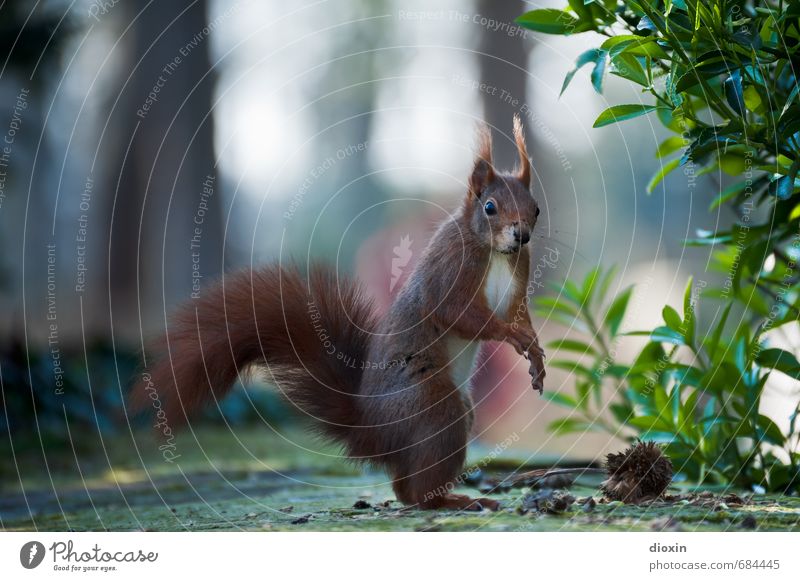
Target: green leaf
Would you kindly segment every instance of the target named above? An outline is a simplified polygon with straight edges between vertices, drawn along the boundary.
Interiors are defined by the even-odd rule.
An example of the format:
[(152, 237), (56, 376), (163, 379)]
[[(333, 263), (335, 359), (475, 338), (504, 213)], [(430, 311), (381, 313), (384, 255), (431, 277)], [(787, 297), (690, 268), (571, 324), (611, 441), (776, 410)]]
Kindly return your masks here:
[(664, 421), (671, 420), (671, 416), (669, 406), (669, 398), (665, 389), (659, 384), (655, 384), (653, 387), (653, 394), (654, 410), (658, 412), (658, 416), (664, 420)]
[[(716, 50), (715, 52), (716, 56), (702, 60), (699, 64), (692, 66), (683, 76), (679, 78), (675, 88), (677, 92), (681, 93), (685, 92), (699, 84), (703, 80), (710, 80), (711, 78), (723, 73), (731, 73), (741, 66)], [(698, 58), (703, 58), (709, 55), (704, 55)]]
[(686, 119), (680, 111), (675, 110), (671, 110), (666, 107), (662, 107), (657, 109), (656, 113), (659, 119), (664, 126), (672, 131), (680, 134), (693, 127), (692, 122)]
[[(781, 115), (784, 115), (788, 110), (793, 102), (800, 94), (800, 83), (795, 83), (794, 87), (786, 100), (786, 102), (782, 110)], [(761, 105), (761, 98), (757, 95), (757, 89), (753, 86), (747, 88), (753, 90), (758, 98), (758, 102), (756, 104), (755, 99), (751, 102), (748, 102), (747, 97), (748, 99), (747, 91), (745, 91), (745, 100), (748, 107), (755, 109)]]
[(723, 152), (718, 157), (718, 162), (719, 168), (729, 175), (734, 176), (738, 176), (744, 174), (747, 170), (751, 163), (751, 158), (748, 158), (743, 154), (731, 152)]
[(702, 392), (698, 389), (694, 389), (682, 405), (682, 415), (687, 422), (693, 423), (697, 417), (697, 406), (698, 400)]
[(694, 387), (702, 387), (704, 376), (702, 370), (691, 365), (679, 364), (670, 364), (667, 368), (669, 372), (669, 376), (673, 378), (678, 385), (688, 385)]
[(551, 349), (557, 351), (562, 350), (575, 352), (581, 354), (596, 354), (595, 350), (591, 345), (577, 340), (569, 339), (561, 339), (550, 342), (547, 346)]
[(535, 306), (540, 310), (546, 309), (547, 310), (556, 312), (560, 312), (571, 317), (577, 317), (579, 314), (577, 309), (567, 302), (560, 301), (553, 297), (542, 296), (535, 299)]
[(682, 329), (683, 322), (680, 316), (675, 309), (668, 305), (667, 305), (662, 309), (662, 314), (667, 327), (675, 331), (682, 332), (681, 327)]
[(695, 306), (692, 301), (692, 296), (693, 278), (690, 277), (685, 290), (684, 297), (684, 313), (683, 332), (687, 345), (693, 346), (694, 342), (694, 334), (696, 314), (695, 311)]
[(614, 52), (614, 55), (621, 54), (628, 54), (655, 59), (665, 59), (669, 58), (667, 54), (655, 40), (651, 39), (642, 39), (628, 44)]
[(795, 175), (786, 175), (784, 176), (780, 176), (770, 182), (768, 190), (770, 194), (781, 200), (785, 200), (792, 196), (795, 186)]
[(594, 430), (598, 428), (587, 422), (571, 418), (562, 418), (552, 422), (547, 426), (547, 430), (554, 433), (554, 434), (561, 435), (574, 432), (584, 432)]
[(565, 280), (560, 289), (556, 287), (559, 292), (567, 299), (572, 302), (578, 307), (581, 308), (585, 301), (583, 292), (576, 283), (570, 280)]
[(632, 415), (633, 411), (630, 405), (628, 405), (625, 403), (613, 403), (609, 405), (609, 408), (617, 422), (623, 424), (628, 422)]
[(733, 345), (734, 350), (733, 354), (733, 358), (737, 370), (743, 375), (748, 371), (749, 365), (748, 349), (747, 348), (748, 342), (745, 337), (739, 334), (743, 328), (740, 327)]
[(581, 21), (587, 21), (592, 19), (592, 12), (591, 7), (586, 7), (584, 0), (567, 0), (569, 6)]
[(685, 342), (683, 334), (668, 327), (662, 326), (650, 331), (650, 337), (652, 341), (662, 343), (669, 343), (677, 345), (685, 345)]
[(726, 99), (733, 111), (740, 115), (744, 115), (744, 101), (742, 81), (741, 70), (737, 69), (727, 78), (724, 84)]
[(628, 34), (626, 35), (616, 35), (612, 36), (607, 39), (602, 43), (600, 48), (608, 51), (612, 50), (619, 45), (623, 45), (629, 42), (642, 38), (636, 35)]
[(611, 284), (613, 280), (616, 273), (616, 268), (617, 267), (613, 266), (607, 270), (600, 283), (597, 291), (599, 295), (600, 300), (603, 301), (607, 295)]
[(556, 360), (549, 363), (550, 367), (561, 369), (567, 371), (568, 373), (581, 375), (590, 380), (594, 379), (595, 375), (592, 370), (581, 364), (573, 361), (563, 360)]
[(792, 210), (790, 214), (787, 220), (791, 222), (800, 218), (800, 204), (797, 204)]
[(622, 78), (629, 80), (647, 88), (650, 84), (645, 70), (637, 57), (631, 54), (623, 53), (611, 59), (611, 73)]
[(597, 56), (594, 67), (591, 74), (591, 82), (597, 93), (602, 94), (603, 83), (607, 61), (607, 54), (605, 51), (601, 51), (599, 55)]
[(648, 415), (629, 418), (627, 423), (643, 432), (649, 432), (653, 431), (658, 432), (672, 432), (673, 428), (666, 422), (662, 418)]
[(769, 238), (761, 240), (757, 240), (752, 243), (747, 245), (740, 255), (739, 262), (739, 267), (734, 274), (734, 288), (739, 288), (739, 283), (742, 276), (747, 272), (756, 277), (760, 276), (765, 261), (772, 251), (773, 241)]
[(644, 115), (658, 109), (653, 105), (631, 104), (621, 105), (613, 106), (607, 109), (600, 114), (594, 123), (593, 127), (598, 128)]
[(532, 30), (549, 34), (564, 35), (568, 35), (576, 32), (580, 32), (588, 28), (580, 27), (582, 22), (567, 12), (556, 9), (549, 8), (529, 11), (516, 19), (516, 23), (524, 27)]
[(633, 287), (629, 287), (616, 297), (606, 313), (603, 325), (608, 328), (611, 337), (615, 337), (624, 318), (628, 303), (632, 294)]
[(606, 40), (601, 46), (602, 49), (608, 50), (612, 59), (622, 54), (627, 54), (631, 55), (661, 59), (668, 58), (668, 56), (652, 37), (646, 37), (635, 35), (617, 35)]
[(746, 188), (750, 187), (753, 193), (758, 193), (759, 188), (763, 186), (766, 182), (766, 176), (755, 180), (744, 180), (727, 187), (718, 194), (709, 206), (709, 210), (713, 210), (723, 204), (729, 201), (733, 198), (744, 192)]
[(680, 159), (674, 159), (664, 164), (663, 164), (661, 168), (650, 180), (646, 188), (647, 194), (652, 194), (655, 188), (666, 176), (680, 165)]
[(629, 374), (631, 368), (626, 365), (613, 364), (605, 368), (605, 375), (612, 377), (616, 379), (622, 379), (626, 378)]
[(578, 331), (585, 333), (589, 333), (590, 331), (584, 322), (574, 317), (567, 317), (557, 313), (542, 309), (533, 310), (535, 315), (551, 322), (556, 322), (566, 328)]
[(580, 409), (584, 411), (588, 410), (590, 392), (594, 384), (592, 381), (586, 381), (576, 378), (575, 384), (576, 398)]
[(760, 414), (758, 416), (757, 425), (761, 432), (760, 438), (769, 443), (780, 446), (784, 445), (786, 439), (778, 426), (767, 416)]
[(711, 340), (709, 358), (713, 363), (715, 360), (715, 356), (720, 345), (720, 341), (733, 303), (729, 302), (725, 308), (719, 322), (715, 328)]
[(590, 306), (594, 297), (594, 292), (601, 275), (601, 268), (598, 266), (590, 270), (586, 277), (585, 277), (582, 289), (582, 304), (586, 307)]
[(644, 15), (640, 20), (635, 29), (642, 31), (657, 32), (658, 29), (649, 16)]
[(580, 54), (576, 60), (574, 68), (568, 72), (564, 80), (560, 93), (562, 95), (579, 69), (588, 64), (597, 62), (599, 56), (604, 52), (599, 49), (590, 49)]
[(657, 157), (661, 158), (671, 154), (683, 148), (686, 144), (686, 140), (678, 136), (673, 136), (664, 140), (659, 146), (656, 153)]
[(757, 89), (753, 86), (748, 86), (743, 92), (744, 103), (747, 109), (752, 111), (759, 112), (763, 109), (763, 101)]
[(548, 391), (543, 394), (544, 398), (549, 401), (568, 408), (574, 409), (578, 407), (578, 402), (572, 397), (566, 394), (561, 393), (557, 392)]
[(777, 370), (796, 379), (800, 379), (800, 363), (792, 353), (778, 348), (763, 349), (758, 355), (757, 360), (758, 364), (764, 367)]

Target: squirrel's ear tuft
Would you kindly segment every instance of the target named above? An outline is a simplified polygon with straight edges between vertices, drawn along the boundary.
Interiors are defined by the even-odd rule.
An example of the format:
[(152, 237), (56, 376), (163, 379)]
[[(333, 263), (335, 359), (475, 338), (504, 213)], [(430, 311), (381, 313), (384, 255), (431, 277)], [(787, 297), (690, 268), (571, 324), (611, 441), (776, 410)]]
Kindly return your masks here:
[(492, 164), (492, 142), (491, 133), (487, 125), (484, 123), (478, 127), (478, 148), (472, 173), (469, 179), (469, 191), (476, 196), (480, 197), (485, 187), (495, 179), (495, 173)]
[(516, 176), (519, 181), (528, 189), (530, 186), (530, 163), (527, 151), (523, 125), (518, 114), (515, 114), (513, 121), (513, 132), (519, 155), (519, 165)]

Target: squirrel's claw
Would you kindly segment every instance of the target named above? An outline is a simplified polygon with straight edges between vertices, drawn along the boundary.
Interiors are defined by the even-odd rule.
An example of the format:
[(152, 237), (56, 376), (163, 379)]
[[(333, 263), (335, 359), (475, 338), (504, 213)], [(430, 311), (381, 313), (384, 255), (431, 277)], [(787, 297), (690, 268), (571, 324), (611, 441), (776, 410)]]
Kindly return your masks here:
[(529, 353), (538, 357), (541, 359), (545, 359), (546, 357), (544, 350), (539, 346), (538, 342), (533, 344), (529, 347), (528, 353)]
[(542, 356), (532, 355), (529, 360), (530, 362), (529, 373), (532, 378), (532, 386), (534, 390), (539, 392), (540, 396), (542, 394), (544, 389), (543, 382), (546, 375)]
[(529, 373), (532, 378), (532, 387), (541, 394), (543, 393), (543, 382), (545, 375), (544, 363), (545, 355), (544, 351), (539, 344), (535, 332), (531, 329), (509, 326), (510, 330), (506, 340), (513, 346), (518, 353), (530, 362)]

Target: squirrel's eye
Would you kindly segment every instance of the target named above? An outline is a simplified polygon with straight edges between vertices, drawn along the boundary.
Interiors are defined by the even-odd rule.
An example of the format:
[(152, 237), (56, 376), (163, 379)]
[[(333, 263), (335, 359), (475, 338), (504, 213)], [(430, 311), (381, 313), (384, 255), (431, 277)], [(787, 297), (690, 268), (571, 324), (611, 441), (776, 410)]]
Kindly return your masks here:
[(484, 207), (485, 211), (487, 215), (493, 215), (497, 213), (497, 209), (495, 204), (494, 201), (490, 200), (488, 201), (487, 201)]
[(538, 217), (540, 213), (540, 210), (537, 206), (535, 214), (537, 218)]

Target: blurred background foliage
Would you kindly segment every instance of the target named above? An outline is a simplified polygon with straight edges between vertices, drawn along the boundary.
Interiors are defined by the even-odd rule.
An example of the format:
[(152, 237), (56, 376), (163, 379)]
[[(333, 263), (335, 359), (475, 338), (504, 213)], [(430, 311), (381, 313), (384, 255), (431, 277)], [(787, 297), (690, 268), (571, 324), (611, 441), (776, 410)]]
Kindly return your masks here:
[[(595, 128), (654, 113), (673, 134), (659, 144), (656, 154), (663, 164), (647, 185), (647, 191), (672, 195), (661, 181), (678, 168), (693, 178), (717, 172), (733, 182), (716, 192), (708, 208), (712, 214), (726, 210), (734, 219), (733, 225), (721, 227), (713, 215), (709, 227), (686, 239), (685, 245), (711, 248), (710, 267), (726, 276), (721, 284), (687, 285), (682, 309), (662, 308), (663, 324), (651, 330), (629, 333), (649, 340), (630, 364), (620, 364), (609, 346), (614, 343), (631, 295), (631, 288), (610, 299), (605, 296), (611, 274), (593, 270), (580, 285), (570, 282), (557, 287), (558, 298), (538, 299), (539, 314), (548, 318), (554, 311), (568, 328), (580, 322), (591, 343), (572, 340), (555, 342), (552, 347), (584, 357), (550, 363), (568, 369), (576, 378), (574, 395), (551, 394), (552, 399), (576, 412), (550, 425), (557, 434), (594, 429), (664, 442), (679, 471), (690, 480), (789, 492), (800, 486), (797, 419), (800, 412), (800, 364), (795, 355), (800, 345), (796, 336), (783, 348), (775, 346), (774, 331), (797, 323), (800, 306), (800, 203), (794, 193), (800, 189), (800, 91), (795, 66), (800, 46), (800, 1), (673, 0), (571, 1), (565, 9), (530, 10), (517, 20), (525, 27), (560, 36), (596, 30), (609, 38), (579, 55), (561, 90), (565, 91), (579, 68), (591, 65), (591, 84), (601, 93), (607, 71), (640, 87), (641, 99), (634, 103), (613, 105), (596, 117)], [(782, 418), (789, 427), (784, 431), (763, 412), (762, 395), (772, 373), (784, 374), (796, 388)], [(705, 326), (697, 325), (700, 292), (707, 298), (702, 305), (714, 314)], [(614, 421), (597, 420), (607, 406)], [(604, 315), (600, 307), (604, 300), (612, 301)]]
[[(629, 293), (629, 305), (583, 339), (662, 327), (662, 309), (669, 302), (682, 312), (685, 281), (692, 274), (712, 289), (723, 285), (735, 252), (727, 241), (741, 220), (740, 166), (751, 153), (758, 189), (743, 261), (724, 339), (735, 338), (743, 320), (748, 343), (760, 336), (743, 297), (768, 308), (764, 292), (784, 269), (776, 252), (789, 242), (755, 224), (796, 225), (788, 182), (796, 156), (772, 146), (790, 128), (774, 112), (789, 103), (789, 117), (796, 119), (790, 67), (776, 68), (786, 57), (770, 44), (777, 33), (793, 48), (796, 32), (787, 16), (746, 44), (742, 35), (771, 19), (751, 2), (719, 2), (722, 12), (700, 10), (700, 26), (683, 27), (697, 3), (651, 3), (654, 21), (631, 2), (571, 2), (567, 13), (561, 0), (539, 2), (351, 0), (300, 2), (200, 0), (170, 3), (97, 1), (31, 3), (8, 0), (0, 6), (3, 63), (0, 75), (0, 137), (17, 125), (0, 194), (0, 241), (7, 250), (0, 259), (0, 379), (2, 383), (2, 445), (47, 451), (51, 446), (97, 448), (99, 434), (129, 429), (122, 402), (132, 376), (142, 368), (142, 340), (162, 330), (168, 310), (228, 270), (276, 260), (325, 260), (362, 279), (382, 310), (400, 285), (392, 284), (394, 250), (406, 236), (411, 241), (408, 274), (437, 223), (458, 204), (471, 163), (475, 122), (485, 118), (494, 129), (497, 165), (513, 166), (512, 114), (520, 113), (527, 129), (534, 170), (534, 194), (544, 210), (537, 228), (532, 266), (537, 296), (546, 281), (561, 289), (619, 265), (591, 310)], [(478, 409), (476, 439), (492, 444), (515, 432), (523, 449), (595, 459), (645, 428), (620, 428), (624, 410), (600, 405), (583, 419), (613, 428), (605, 434), (584, 429), (558, 439), (545, 430), (562, 412), (530, 392), (526, 367), (504, 346), (488, 345), (475, 388)], [(254, 377), (205, 417), (219, 427), (251, 422), (282, 426), (300, 421), (264, 378)], [(762, 387), (758, 414), (748, 426), (787, 438), (799, 385), (786, 373), (772, 373)], [(557, 403), (568, 402), (585, 377), (573, 368), (552, 367), (546, 388)], [(615, 344), (615, 366), (664, 348), (660, 341), (633, 337)], [(798, 333), (786, 310), (780, 324), (769, 332), (771, 348), (797, 353)], [(554, 307), (534, 320), (544, 341), (573, 340)], [(724, 461), (688, 461), (684, 473), (691, 478), (726, 479)], [(695, 85), (686, 61), (676, 61), (669, 34), (708, 70)], [(720, 321), (705, 309), (697, 314), (697, 338)], [(639, 401), (610, 399), (646, 418), (656, 413)], [(718, 47), (706, 47), (715, 38), (726, 39), (730, 21), (742, 34)], [(761, 481), (765, 463), (750, 461), (748, 481)], [(561, 312), (580, 331), (580, 306)], [(795, 3), (768, 3), (773, 12), (790, 15)], [(678, 76), (688, 80), (668, 92), (664, 79)], [(192, 244), (197, 218), (202, 218), (199, 249)], [(680, 171), (687, 150), (696, 173)], [(562, 344), (552, 348), (551, 360), (564, 359)], [(779, 84), (765, 89), (756, 75)], [(700, 246), (688, 253), (685, 238)], [(591, 83), (577, 82), (588, 71)]]

